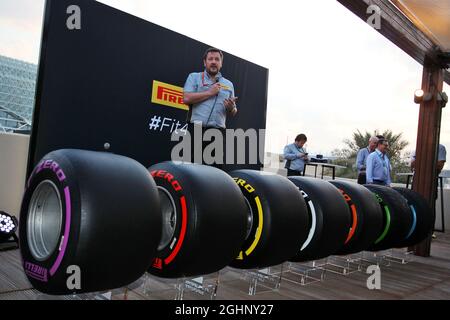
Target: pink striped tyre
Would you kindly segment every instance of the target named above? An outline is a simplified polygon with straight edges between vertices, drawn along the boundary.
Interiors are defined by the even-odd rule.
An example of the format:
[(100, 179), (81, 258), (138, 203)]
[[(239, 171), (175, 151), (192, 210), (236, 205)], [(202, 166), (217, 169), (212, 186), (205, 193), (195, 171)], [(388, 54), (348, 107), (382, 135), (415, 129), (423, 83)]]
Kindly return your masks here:
[(24, 270), (31, 284), (41, 292), (57, 295), (101, 291), (120, 287), (133, 282), (143, 275), (154, 255), (161, 236), (161, 217), (159, 199), (155, 182), (144, 166), (133, 160), (122, 156), (107, 153), (67, 149), (52, 152), (46, 155), (34, 169), (28, 180), (21, 207), (19, 238)]

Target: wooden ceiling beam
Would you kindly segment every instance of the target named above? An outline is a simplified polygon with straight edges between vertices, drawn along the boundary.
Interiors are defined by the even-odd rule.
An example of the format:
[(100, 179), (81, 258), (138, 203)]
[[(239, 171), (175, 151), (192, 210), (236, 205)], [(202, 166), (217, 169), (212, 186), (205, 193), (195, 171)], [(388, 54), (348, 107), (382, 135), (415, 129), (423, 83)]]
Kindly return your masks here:
[[(436, 44), (416, 26), (394, 5), (388, 0), (336, 0), (364, 21), (368, 20), (372, 13), (368, 13), (368, 6), (375, 5), (381, 9), (381, 29), (374, 29), (384, 36), (422, 65), (424, 65), (425, 57), (436, 51)], [(444, 72), (444, 81), (450, 85), (450, 73), (447, 68)]]

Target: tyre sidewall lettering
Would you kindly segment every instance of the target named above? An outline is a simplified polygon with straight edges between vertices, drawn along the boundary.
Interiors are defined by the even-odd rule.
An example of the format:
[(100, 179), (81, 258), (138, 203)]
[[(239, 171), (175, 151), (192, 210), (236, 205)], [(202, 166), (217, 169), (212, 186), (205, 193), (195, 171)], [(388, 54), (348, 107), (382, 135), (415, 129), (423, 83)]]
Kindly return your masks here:
[(358, 218), (357, 209), (350, 195), (340, 188), (338, 188), (338, 189), (343, 196), (346, 202), (349, 207), (351, 214), (352, 214), (351, 225), (348, 236), (344, 244), (348, 244), (352, 239), (356, 233), (356, 229), (358, 225)]
[[(79, 211), (79, 195), (77, 183), (67, 178), (70, 173), (70, 168), (66, 168), (62, 161), (50, 159), (44, 159), (36, 166), (27, 182), (27, 187), (24, 196), (23, 203), (27, 203), (26, 207), (21, 208), (21, 231), (19, 231), (22, 245), (22, 253), (23, 265), (25, 272), (33, 281), (44, 282), (51, 282), (52, 278), (59, 282), (61, 278), (66, 279), (67, 261), (72, 261), (75, 255), (76, 249), (76, 243), (70, 239), (78, 238), (79, 230), (79, 218), (72, 213)], [(33, 192), (42, 181), (50, 180), (57, 188), (60, 196), (62, 216), (61, 227), (58, 243), (56, 248), (46, 260), (39, 261), (32, 256), (29, 246), (27, 232), (27, 221), (30, 202)]]
[[(247, 200), (251, 207), (253, 215), (253, 223), (248, 237), (242, 245), (242, 249), (239, 255), (239, 260), (245, 260), (246, 257), (251, 255), (257, 248), (261, 237), (258, 237), (258, 226), (261, 225), (264, 229), (264, 210), (262, 205), (261, 198), (258, 193), (256, 189), (249, 183), (246, 180), (239, 177), (233, 177), (233, 179), (240, 189), (244, 196)], [(260, 236), (264, 230), (260, 230), (259, 232)], [(260, 219), (261, 216), (262, 222)]]
[[(188, 217), (191, 205), (189, 201), (190, 197), (186, 195), (182, 184), (177, 178), (175, 173), (169, 172), (166, 170), (152, 170), (150, 174), (156, 182), (157, 186), (165, 189), (173, 198), (176, 210), (176, 214), (177, 222), (175, 226), (174, 234), (166, 247), (158, 251), (155, 258), (152, 262), (151, 267), (154, 271), (159, 271), (165, 268), (175, 261), (181, 250), (181, 248), (173, 259), (167, 260), (171, 255), (177, 246), (178, 242), (179, 242), (183, 224), (189, 228), (188, 221), (189, 221)], [(182, 202), (184, 198), (185, 200), (187, 211), (187, 216), (183, 220), (182, 209)]]

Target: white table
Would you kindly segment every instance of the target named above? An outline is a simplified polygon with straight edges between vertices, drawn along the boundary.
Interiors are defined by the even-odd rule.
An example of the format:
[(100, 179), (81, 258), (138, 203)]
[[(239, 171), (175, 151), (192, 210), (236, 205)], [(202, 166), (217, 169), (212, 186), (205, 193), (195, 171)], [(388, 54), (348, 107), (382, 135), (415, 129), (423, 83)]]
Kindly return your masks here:
[(331, 168), (332, 170), (332, 179), (335, 180), (335, 172), (336, 168), (347, 168), (344, 166), (336, 165), (328, 163), (314, 162), (307, 162), (306, 164), (305, 162), (305, 167), (303, 171), (303, 175), (305, 175), (307, 165), (308, 166), (314, 166), (315, 168), (315, 176), (313, 177), (317, 177), (317, 169), (320, 165), (322, 168), (321, 178), (323, 179), (324, 175), (324, 168)]

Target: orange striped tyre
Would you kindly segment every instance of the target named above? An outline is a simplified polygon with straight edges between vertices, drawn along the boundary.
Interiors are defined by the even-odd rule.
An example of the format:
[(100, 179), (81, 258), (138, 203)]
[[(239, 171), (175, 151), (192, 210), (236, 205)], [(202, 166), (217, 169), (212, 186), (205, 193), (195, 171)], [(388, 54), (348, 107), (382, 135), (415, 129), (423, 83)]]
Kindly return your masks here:
[(335, 180), (334, 181), (330, 181), (343, 195), (352, 214), (352, 225), (345, 242), (343, 248), (338, 251), (337, 254), (343, 255), (356, 253), (367, 249), (375, 242), (382, 231), (383, 223), (383, 213), (376, 198), (368, 189), (361, 185), (345, 181)]
[(156, 276), (167, 278), (173, 278), (202, 275), (216, 272), (228, 265), (238, 254), (245, 238), (247, 222), (247, 208), (243, 195), (231, 177), (224, 172), (216, 168), (197, 164), (185, 163), (163, 162), (150, 167), (149, 170), (156, 183), (160, 198), (162, 217), (162, 234), (155, 257), (152, 262), (148, 272)]
[(293, 176), (288, 178), (300, 189), (308, 205), (308, 209), (311, 216), (311, 223), (308, 237), (296, 254), (289, 260), (295, 262), (300, 262), (320, 259), (334, 254), (342, 248), (348, 236), (351, 225), (351, 216), (349, 208), (342, 195), (336, 187), (326, 181), (308, 177)]
[(278, 175), (252, 170), (237, 170), (229, 173), (244, 194), (248, 208), (248, 214), (247, 235), (239, 253), (230, 265), (236, 268), (246, 269), (261, 268), (280, 264), (286, 261), (296, 254), (307, 237), (310, 223), (306, 205), (298, 189), (294, 184), (284, 177)]

